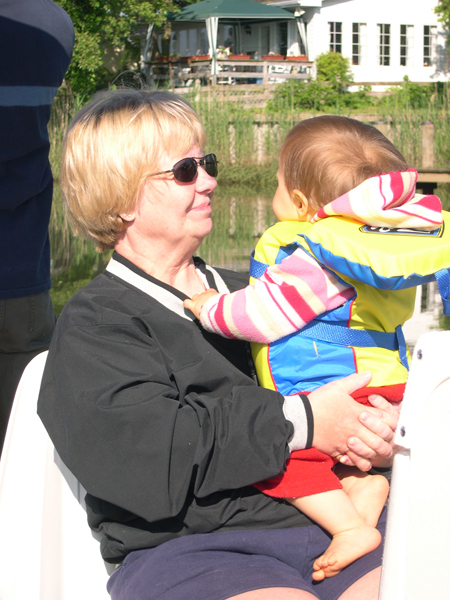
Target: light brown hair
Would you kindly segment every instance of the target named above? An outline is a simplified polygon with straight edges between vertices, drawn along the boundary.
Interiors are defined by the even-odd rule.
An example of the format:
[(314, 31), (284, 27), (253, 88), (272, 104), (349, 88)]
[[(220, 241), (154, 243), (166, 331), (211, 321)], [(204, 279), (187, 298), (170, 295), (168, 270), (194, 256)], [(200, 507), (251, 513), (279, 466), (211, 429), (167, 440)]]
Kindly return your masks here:
[(301, 121), (288, 133), (280, 152), (279, 166), (288, 192), (292, 194), (294, 189), (301, 191), (309, 201), (312, 208), (316, 210), (359, 185), (368, 178), (386, 173), (406, 170), (408, 166), (403, 156), (387, 138), (377, 129), (360, 121), (345, 117), (324, 115)]
[(203, 149), (205, 142), (205, 132), (198, 116), (185, 100), (170, 92), (121, 89), (98, 93), (75, 117), (66, 134), (62, 155), (61, 187), (65, 200), (66, 212), (74, 230), (95, 243), (97, 250), (103, 251), (114, 247), (120, 233), (126, 228), (126, 224), (119, 215), (134, 210), (142, 187), (149, 175), (160, 170), (160, 160), (163, 153), (176, 157), (186, 152), (196, 143)]

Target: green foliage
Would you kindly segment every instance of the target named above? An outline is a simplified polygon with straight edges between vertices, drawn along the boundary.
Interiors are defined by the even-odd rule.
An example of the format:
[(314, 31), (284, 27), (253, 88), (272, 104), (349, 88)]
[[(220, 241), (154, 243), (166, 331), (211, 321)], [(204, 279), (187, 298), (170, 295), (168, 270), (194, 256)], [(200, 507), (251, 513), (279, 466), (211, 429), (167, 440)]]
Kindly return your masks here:
[(377, 107), (380, 120), (386, 122), (389, 128), (389, 138), (402, 153), (410, 166), (418, 166), (422, 164), (422, 123), (427, 122), (434, 123), (434, 167), (439, 168), (447, 168), (450, 160), (450, 137), (448, 113), (449, 109), (448, 88), (448, 83), (437, 83), (422, 85), (411, 82), (405, 78), (401, 87), (392, 88), (389, 95), (379, 99)]
[(345, 90), (353, 81), (353, 77), (349, 59), (344, 57), (339, 53), (329, 51), (320, 55), (316, 60), (316, 68), (317, 72), (316, 79), (308, 82), (301, 80), (289, 80), (277, 87), (274, 99), (268, 102), (267, 108), (268, 112), (277, 112), (287, 110), (342, 112), (372, 108), (375, 101), (367, 94), (369, 87), (360, 88), (357, 92), (349, 92)]
[(115, 77), (105, 66), (105, 54), (108, 50), (120, 55), (119, 69), (125, 69), (135, 65), (139, 61), (141, 38), (136, 33), (138, 25), (147, 26), (150, 22), (160, 26), (166, 21), (165, 16), (167, 12), (177, 10), (184, 5), (192, 3), (193, 0), (129, 0), (125, 2), (121, 0), (56, 0), (66, 11), (73, 21), (76, 37), (73, 58), (65, 79), (73, 91), (89, 95), (105, 85)]
[(445, 87), (443, 82), (432, 83), (424, 85), (410, 81), (408, 77), (404, 75), (403, 83), (401, 87), (390, 88), (390, 94), (380, 100), (380, 106), (393, 106), (416, 109), (427, 108), (431, 102), (437, 103), (441, 101), (443, 96)]
[(277, 87), (273, 100), (268, 102), (267, 107), (268, 112), (277, 112), (285, 110), (311, 110), (315, 111), (320, 110), (321, 106), (329, 104), (333, 92), (330, 86), (321, 84), (314, 80), (308, 83), (303, 80), (290, 79)]
[[(438, 20), (443, 23), (445, 29), (450, 30), (450, 0), (438, 0), (437, 4), (434, 9), (434, 12), (439, 15)], [(447, 45), (450, 46), (450, 39), (447, 37)]]
[(267, 103), (267, 112), (282, 112), (287, 110), (306, 111), (323, 111), (340, 113), (355, 110), (368, 109), (373, 107), (375, 100), (366, 94), (371, 89), (366, 87), (361, 89), (356, 92), (340, 91), (335, 88), (332, 83), (313, 80), (309, 82), (302, 80), (296, 80), (292, 79), (278, 86), (273, 99)]
[(341, 93), (343, 89), (353, 82), (353, 77), (350, 62), (348, 58), (343, 57), (341, 53), (329, 51), (318, 56), (316, 60), (316, 69), (317, 73), (316, 78), (318, 82), (328, 82), (334, 91)]

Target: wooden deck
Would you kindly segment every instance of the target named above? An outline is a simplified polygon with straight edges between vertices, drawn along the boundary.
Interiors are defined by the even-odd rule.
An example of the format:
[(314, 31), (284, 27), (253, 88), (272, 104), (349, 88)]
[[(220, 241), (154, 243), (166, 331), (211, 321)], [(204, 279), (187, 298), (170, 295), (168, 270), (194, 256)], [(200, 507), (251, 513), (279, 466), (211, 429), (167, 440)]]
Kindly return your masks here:
[(450, 183), (450, 169), (443, 169), (423, 168), (419, 168), (418, 171), (419, 176), (418, 178), (418, 182), (425, 183)]
[(450, 169), (426, 168), (417, 168), (418, 176), (417, 187), (420, 192), (426, 194), (432, 194), (439, 183), (443, 183), (450, 184)]

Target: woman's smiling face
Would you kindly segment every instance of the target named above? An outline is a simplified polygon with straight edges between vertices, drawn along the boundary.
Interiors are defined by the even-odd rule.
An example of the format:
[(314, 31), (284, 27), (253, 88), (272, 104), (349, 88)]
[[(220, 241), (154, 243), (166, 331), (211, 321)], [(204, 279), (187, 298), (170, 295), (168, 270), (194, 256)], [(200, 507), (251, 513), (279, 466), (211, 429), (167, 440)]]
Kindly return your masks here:
[[(207, 174), (203, 168), (199, 165), (196, 179), (189, 183), (181, 183), (175, 180), (173, 174), (167, 173), (149, 177), (143, 187), (135, 210), (133, 214), (134, 220), (133, 226), (139, 230), (140, 235), (147, 239), (160, 240), (170, 247), (182, 244), (198, 247), (202, 240), (212, 231), (211, 206), (211, 200), (217, 184), (216, 179)], [(200, 157), (204, 154), (198, 145), (194, 145), (189, 151), (182, 155), (173, 157), (163, 154), (160, 165), (161, 171), (169, 170), (180, 160), (186, 157)]]

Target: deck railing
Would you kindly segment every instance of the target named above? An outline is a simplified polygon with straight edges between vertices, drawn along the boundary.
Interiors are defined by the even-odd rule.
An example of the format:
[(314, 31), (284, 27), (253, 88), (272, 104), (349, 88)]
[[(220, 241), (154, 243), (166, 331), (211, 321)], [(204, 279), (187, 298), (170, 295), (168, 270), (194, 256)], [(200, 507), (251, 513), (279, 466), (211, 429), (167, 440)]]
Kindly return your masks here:
[(180, 87), (198, 82), (202, 84), (212, 84), (259, 83), (280, 83), (288, 79), (309, 79), (311, 75), (311, 67), (313, 63), (307, 60), (279, 59), (267, 60), (245, 59), (221, 59), (217, 60), (218, 69), (216, 75), (211, 73), (212, 60), (210, 58), (200, 59), (193, 57), (162, 60), (148, 63), (148, 75), (150, 84), (160, 83), (161, 81), (168, 82), (171, 87)]

